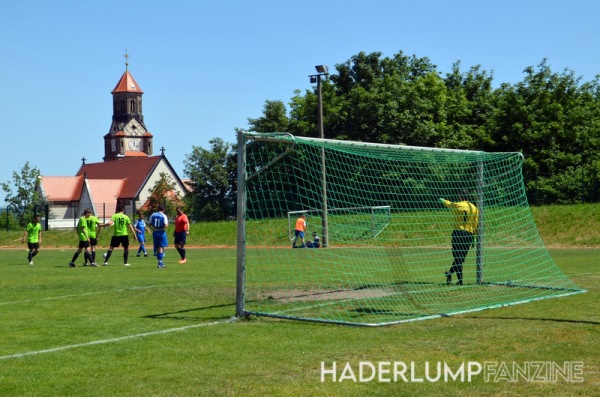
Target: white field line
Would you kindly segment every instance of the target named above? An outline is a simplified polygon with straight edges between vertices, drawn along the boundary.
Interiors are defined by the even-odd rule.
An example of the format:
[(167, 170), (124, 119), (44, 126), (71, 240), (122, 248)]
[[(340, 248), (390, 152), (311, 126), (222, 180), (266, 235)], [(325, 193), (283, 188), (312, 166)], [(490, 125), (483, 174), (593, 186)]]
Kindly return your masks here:
[(119, 292), (123, 292), (139, 290), (158, 288), (167, 287), (179, 286), (191, 284), (195, 284), (195, 282), (188, 282), (190, 283), (185, 283), (162, 285), (142, 286), (112, 290), (98, 291), (78, 294), (66, 295), (27, 300), (12, 301), (6, 302), (0, 302), (0, 306), (17, 304), (21, 304), (35, 302), (73, 298), (94, 295), (109, 293)]
[(110, 343), (114, 343), (132, 339), (175, 332), (184, 331), (190, 329), (222, 324), (233, 322), (236, 319), (228, 319), (228, 320), (197, 324), (181, 327), (143, 333), (125, 336), (116, 338), (100, 340), (77, 344), (58, 347), (42, 350), (14, 354), (10, 355), (0, 356), (0, 360), (15, 358), (19, 358), (41, 354), (57, 352), (70, 349), (90, 346)]

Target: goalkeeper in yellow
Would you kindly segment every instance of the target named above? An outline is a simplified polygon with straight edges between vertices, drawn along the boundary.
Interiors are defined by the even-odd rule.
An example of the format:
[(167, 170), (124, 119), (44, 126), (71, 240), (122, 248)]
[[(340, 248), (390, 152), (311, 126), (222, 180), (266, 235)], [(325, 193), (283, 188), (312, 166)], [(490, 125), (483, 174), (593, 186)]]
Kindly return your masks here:
[(463, 268), (463, 264), (471, 246), (474, 244), (474, 237), (477, 231), (479, 211), (475, 205), (467, 201), (467, 192), (462, 192), (458, 197), (458, 202), (453, 202), (440, 198), (439, 201), (446, 207), (452, 210), (455, 218), (455, 225), (452, 234), (452, 245), (453, 263), (449, 270), (445, 273), (447, 285), (452, 283), (452, 273), (456, 273), (458, 281), (457, 285), (463, 285), (463, 279), (462, 274)]

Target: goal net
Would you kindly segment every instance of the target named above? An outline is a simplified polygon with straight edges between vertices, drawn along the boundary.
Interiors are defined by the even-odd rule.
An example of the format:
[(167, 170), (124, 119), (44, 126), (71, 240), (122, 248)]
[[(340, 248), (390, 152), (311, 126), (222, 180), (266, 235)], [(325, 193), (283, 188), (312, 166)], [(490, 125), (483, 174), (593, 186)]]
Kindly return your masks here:
[[(389, 225), (391, 218), (391, 206), (386, 206), (359, 207), (343, 208), (329, 208), (328, 213), (329, 217), (334, 217), (336, 221), (333, 223), (329, 223), (329, 235), (345, 235), (344, 240), (347, 241), (352, 238), (360, 239), (367, 238), (375, 238)], [(306, 215), (307, 230), (318, 236), (327, 234), (323, 227), (325, 218), (322, 211), (313, 209), (308, 210), (294, 211), (289, 211), (287, 215), (288, 219), (288, 230), (290, 237), (290, 241), (294, 236), (296, 219), (302, 215)]]
[[(251, 315), (368, 326), (392, 324), (457, 314), (585, 292), (570, 281), (558, 267), (545, 247), (533, 221), (524, 190), (521, 154), (438, 149), (297, 137), (284, 133), (240, 133), (238, 138), (238, 234), (236, 311), (238, 316)], [(455, 267), (450, 284), (445, 273), (450, 271), (457, 250), (452, 248), (452, 234), (461, 220), (449, 203), (458, 201), (461, 194), (477, 209), (472, 243), (462, 267), (462, 284), (457, 284)], [(296, 219), (307, 214), (306, 242), (312, 241), (314, 231), (322, 245), (316, 249), (291, 249)]]

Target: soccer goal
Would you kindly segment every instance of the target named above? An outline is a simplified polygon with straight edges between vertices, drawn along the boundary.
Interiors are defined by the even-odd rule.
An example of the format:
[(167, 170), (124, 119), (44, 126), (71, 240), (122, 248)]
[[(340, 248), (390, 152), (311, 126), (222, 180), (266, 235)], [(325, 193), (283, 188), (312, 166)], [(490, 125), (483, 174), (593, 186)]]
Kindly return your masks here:
[[(569, 280), (560, 270), (545, 247), (534, 224), (526, 198), (522, 175), (523, 156), (518, 153), (495, 153), (389, 145), (299, 137), (284, 133), (256, 133), (238, 132), (238, 215), (236, 315), (250, 315), (367, 326), (393, 324), (458, 314), (585, 292)], [(476, 238), (463, 266), (463, 285), (448, 284), (445, 275), (453, 261), (451, 239), (457, 216), (438, 201), (440, 197), (454, 202), (465, 191), (478, 210)], [(307, 214), (309, 230), (321, 234), (324, 247), (319, 249), (290, 249), (296, 217)]]
[[(288, 232), (291, 240), (294, 236), (295, 222), (297, 218), (303, 215), (307, 215), (307, 231), (313, 231), (322, 237), (326, 235), (343, 236), (343, 241), (347, 241), (352, 238), (360, 239), (367, 238), (375, 238), (390, 224), (391, 216), (391, 206), (385, 206), (356, 207), (344, 208), (329, 208), (328, 213), (329, 217), (333, 218), (334, 222), (330, 223), (328, 232), (324, 227), (324, 218), (323, 211), (312, 209), (296, 211), (290, 211), (287, 213), (288, 223)], [(328, 245), (333, 243), (328, 240)]]

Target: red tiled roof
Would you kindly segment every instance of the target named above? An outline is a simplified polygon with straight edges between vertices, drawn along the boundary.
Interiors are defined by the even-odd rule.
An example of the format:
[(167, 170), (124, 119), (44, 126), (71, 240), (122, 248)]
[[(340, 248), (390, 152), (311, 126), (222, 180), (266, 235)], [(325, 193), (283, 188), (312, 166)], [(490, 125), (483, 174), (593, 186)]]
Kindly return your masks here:
[(112, 94), (119, 92), (135, 92), (143, 94), (143, 92), (131, 74), (126, 70), (122, 76), (117, 84), (111, 93)]
[(125, 151), (125, 156), (128, 157), (147, 157), (148, 155), (146, 153), (138, 151)]
[(117, 198), (119, 198), (126, 183), (126, 179), (88, 179), (87, 182), (91, 196), (91, 201), (94, 203), (102, 203), (94, 208), (95, 215), (103, 219), (110, 218), (116, 211), (116, 204)]
[(72, 177), (52, 177), (42, 176), (40, 181), (42, 190), (45, 196), (49, 201), (58, 202), (79, 201), (83, 183), (83, 176), (78, 176)]
[(124, 183), (119, 198), (136, 198), (138, 191), (143, 185), (147, 178), (160, 161), (163, 156), (149, 156), (147, 157), (128, 157), (120, 158), (104, 162), (84, 164), (77, 173), (77, 177), (85, 174), (89, 180), (96, 179), (124, 179)]

